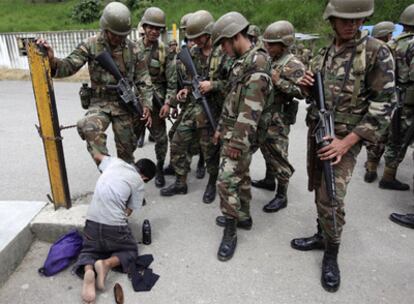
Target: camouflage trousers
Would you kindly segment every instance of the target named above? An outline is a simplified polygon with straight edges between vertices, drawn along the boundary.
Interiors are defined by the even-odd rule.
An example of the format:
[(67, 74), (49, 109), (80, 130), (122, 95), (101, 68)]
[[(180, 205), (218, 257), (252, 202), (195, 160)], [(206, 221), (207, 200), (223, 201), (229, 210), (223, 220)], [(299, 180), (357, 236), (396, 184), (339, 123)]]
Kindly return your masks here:
[[(401, 128), (400, 129), (399, 134), (394, 134), (392, 129), (390, 132), (390, 138), (386, 144), (385, 149), (384, 155), (385, 163), (386, 167), (394, 169), (397, 169), (399, 165), (403, 160), (405, 156), (407, 149), (402, 150), (403, 140), (402, 140), (405, 136), (414, 118), (414, 107), (404, 107), (403, 109), (401, 122), (400, 124)], [(394, 140), (396, 136), (400, 140)]]
[(290, 125), (276, 125), (272, 124), (267, 130), (266, 139), (258, 144), (265, 160), (267, 172), (272, 172), (272, 175), (277, 178), (278, 182), (284, 184), (288, 184), (290, 178), (294, 172), (294, 169), (288, 160), (289, 135), (290, 131)]
[[(154, 138), (155, 144), (155, 151), (157, 162), (162, 163), (165, 161), (166, 156), (168, 148), (168, 140), (166, 128), (166, 123), (165, 119), (159, 117), (159, 109), (154, 108), (151, 114), (152, 121), (152, 125), (148, 128), (152, 137)], [(141, 135), (144, 130), (145, 126), (145, 122), (136, 120), (134, 124), (134, 128), (137, 139)]]
[(233, 160), (227, 156), (228, 141), (224, 141), (220, 155), (220, 169), (218, 179), (217, 187), (220, 198), (220, 207), (223, 214), (230, 217), (235, 218), (240, 221), (250, 218), (250, 202), (252, 197), (251, 194), (251, 181), (249, 173), (249, 168), (251, 161), (252, 155), (250, 152), (242, 153), (238, 160)]
[(190, 109), (184, 112), (181, 120), (173, 136), (170, 147), (171, 151), (171, 162), (177, 175), (182, 176), (186, 176), (190, 170), (191, 158), (194, 154), (193, 147), (199, 143), (201, 151), (203, 154), (206, 165), (207, 172), (213, 176), (218, 176), (219, 154), (219, 145), (215, 145), (212, 143), (213, 131), (209, 126), (200, 127), (197, 122), (193, 111)]
[(92, 157), (98, 153), (109, 155), (106, 143), (107, 137), (105, 132), (111, 122), (112, 124), (118, 159), (120, 158), (129, 163), (134, 163), (134, 158), (133, 154), (136, 148), (136, 144), (137, 140), (133, 128), (133, 119), (130, 114), (112, 115), (110, 111), (105, 111), (105, 109), (98, 106), (91, 106), (87, 112), (84, 118), (77, 122), (77, 127), (80, 137), (87, 142), (87, 148)]
[[(312, 172), (309, 177), (314, 180), (308, 182), (312, 184), (315, 191), (315, 201), (317, 209), (318, 217), (325, 238), (330, 242), (339, 244), (341, 240), (341, 236), (345, 222), (345, 210), (344, 201), (348, 185), (350, 181), (356, 163), (357, 157), (363, 145), (358, 143), (353, 146), (342, 158), (341, 162), (334, 166), (334, 172), (336, 191), (336, 198), (335, 202), (331, 202), (326, 187), (324, 175), (322, 171), (322, 161), (316, 161), (317, 172)], [(336, 220), (336, 232), (334, 225), (333, 214), (335, 214)], [(308, 155), (308, 160), (315, 155)], [(312, 153), (310, 148), (307, 153)]]
[(379, 163), (381, 158), (384, 153), (385, 149), (385, 143), (381, 142), (374, 143), (368, 142), (364, 142), (365, 148), (366, 146), (367, 156), (367, 162), (370, 162), (378, 164)]

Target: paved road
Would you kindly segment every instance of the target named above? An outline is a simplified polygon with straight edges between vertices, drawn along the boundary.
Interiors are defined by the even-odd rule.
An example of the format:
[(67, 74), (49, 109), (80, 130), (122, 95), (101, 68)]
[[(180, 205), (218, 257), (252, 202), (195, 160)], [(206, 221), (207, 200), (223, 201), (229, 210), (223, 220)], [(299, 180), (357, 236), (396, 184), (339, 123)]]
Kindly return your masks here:
[[(413, 303), (414, 261), (414, 231), (394, 224), (387, 219), (390, 212), (413, 212), (413, 192), (398, 192), (379, 190), (377, 184), (367, 184), (363, 182), (365, 150), (360, 156), (347, 196), (347, 222), (340, 251), (340, 264), (342, 275), (342, 287), (336, 294), (328, 294), (319, 286), (322, 252), (298, 252), (290, 248), (289, 243), (293, 237), (313, 234), (315, 229), (315, 210), (312, 194), (306, 190), (304, 105), (301, 105), (297, 124), (292, 128), (290, 158), (296, 169), (289, 190), (289, 207), (276, 214), (264, 214), (260, 208), (273, 197), (271, 192), (253, 190), (252, 212), (254, 227), (250, 232), (240, 231), (237, 251), (233, 259), (226, 263), (217, 262), (215, 255), (222, 231), (213, 224), (218, 212), (218, 199), (211, 206), (200, 203), (206, 180), (196, 180), (192, 171), (189, 181), (189, 195), (163, 199), (152, 183), (147, 187), (148, 204), (137, 219), (150, 218), (153, 229), (153, 245), (140, 247), (141, 253), (151, 253), (156, 257), (152, 267), (161, 277), (151, 293), (133, 293), (126, 276), (110, 273), (107, 292), (98, 294), (98, 303), (113, 303), (111, 291), (114, 282), (118, 281), (123, 285), (127, 303), (270, 303)], [(49, 187), (42, 144), (34, 127), (37, 121), (31, 84), (27, 82), (0, 82), (0, 133), (2, 141), (0, 148), (0, 200), (44, 200)], [(78, 303), (81, 282), (66, 271), (52, 278), (39, 278), (36, 271), (41, 265), (48, 251), (49, 244), (36, 242), (24, 261), (10, 279), (0, 290), (0, 303)], [(63, 132), (63, 142), (72, 197), (78, 197), (93, 190), (98, 173), (74, 128)], [(83, 115), (77, 96), (79, 84), (57, 82), (55, 86), (61, 124), (72, 124)], [(413, 168), (411, 157), (407, 157), (398, 173), (401, 180), (411, 183)], [(265, 165), (259, 152), (254, 156), (251, 174), (253, 178), (263, 177)], [(154, 157), (152, 144), (146, 143), (145, 147), (136, 151), (136, 156)], [(110, 150), (115, 151), (110, 134)]]

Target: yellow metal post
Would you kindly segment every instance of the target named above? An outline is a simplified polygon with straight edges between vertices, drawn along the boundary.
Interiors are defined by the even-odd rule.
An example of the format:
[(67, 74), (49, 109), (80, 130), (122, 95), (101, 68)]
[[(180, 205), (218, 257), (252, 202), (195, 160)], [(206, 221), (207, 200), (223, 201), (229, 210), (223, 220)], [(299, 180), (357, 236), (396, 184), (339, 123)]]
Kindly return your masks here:
[(177, 28), (175, 23), (173, 23), (172, 28), (172, 35), (174, 40), (178, 41), (177, 32)]
[(62, 206), (67, 208), (71, 208), (71, 203), (68, 183), (61, 137), (58, 117), (49, 61), (47, 55), (39, 49), (39, 48), (33, 41), (29, 41), (26, 45), (33, 88), (40, 127), (38, 127), (39, 134), (43, 141), (49, 177), (54, 205), (56, 209)]

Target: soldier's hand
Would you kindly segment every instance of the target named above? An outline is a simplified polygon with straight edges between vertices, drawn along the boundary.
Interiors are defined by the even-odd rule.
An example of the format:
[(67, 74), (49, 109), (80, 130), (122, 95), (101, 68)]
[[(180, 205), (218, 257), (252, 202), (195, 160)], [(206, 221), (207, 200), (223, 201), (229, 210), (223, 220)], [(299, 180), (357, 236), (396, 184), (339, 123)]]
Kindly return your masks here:
[(305, 74), (298, 84), (301, 88), (304, 94), (309, 95), (310, 91), (310, 88), (313, 87), (315, 81), (314, 78), (314, 74), (309, 70), (308, 69), (305, 73)]
[(277, 70), (273, 70), (272, 73), (272, 81), (274, 85), (280, 80), (280, 72)]
[(171, 116), (173, 119), (177, 119), (178, 115), (178, 109), (177, 108), (173, 108), (172, 111)]
[(220, 133), (219, 131), (216, 131), (212, 139), (213, 144), (216, 145), (219, 143), (221, 134)]
[(52, 48), (46, 40), (42, 38), (37, 38), (35, 42), (38, 46), (41, 46), (45, 48), (47, 52), (47, 55), (51, 64), (53, 64), (54, 58), (54, 52)]
[(322, 148), (317, 151), (318, 157), (322, 160), (333, 160), (332, 164), (335, 165), (339, 163), (344, 155), (348, 152), (350, 148), (360, 140), (360, 136), (352, 132), (342, 139), (334, 138), (330, 136), (324, 137), (324, 140), (330, 141), (330, 144)]
[(177, 93), (176, 97), (178, 101), (184, 101), (187, 97), (188, 93), (188, 89), (182, 89)]
[(213, 85), (211, 81), (202, 81), (201, 83), (200, 81), (199, 89), (201, 93), (202, 94), (204, 95), (211, 91), (213, 89)]
[(143, 112), (143, 114), (141, 120), (146, 121), (145, 126), (147, 127), (151, 127), (152, 125), (152, 120), (151, 113), (148, 107), (144, 107)]
[(164, 104), (160, 110), (159, 117), (162, 118), (167, 118), (169, 116), (170, 112), (170, 108), (169, 104), (165, 103), (167, 104)]
[(227, 150), (227, 154), (231, 159), (236, 160), (240, 157), (241, 153), (242, 152), (238, 149), (230, 147), (228, 147)]

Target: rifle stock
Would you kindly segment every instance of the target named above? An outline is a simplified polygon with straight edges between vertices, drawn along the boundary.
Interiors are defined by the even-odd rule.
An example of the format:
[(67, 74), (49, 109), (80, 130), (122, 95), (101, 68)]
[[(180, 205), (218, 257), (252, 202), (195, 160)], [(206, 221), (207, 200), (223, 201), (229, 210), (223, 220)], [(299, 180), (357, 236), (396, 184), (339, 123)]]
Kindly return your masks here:
[(118, 85), (109, 85), (106, 87), (115, 89), (119, 95), (120, 99), (119, 103), (129, 112), (133, 114), (143, 115), (143, 109), (141, 104), (135, 94), (135, 92), (131, 86), (127, 78), (123, 77), (121, 73), (109, 52), (105, 51), (96, 56), (95, 60), (108, 72), (118, 81)]
[[(206, 114), (210, 124), (215, 131), (216, 129), (216, 123), (213, 117), (206, 98), (204, 95), (202, 95), (199, 89), (201, 78), (197, 72), (189, 51), (187, 46), (183, 46), (181, 50), (177, 56), (184, 65), (192, 77), (191, 85), (192, 87), (192, 93), (194, 97), (202, 106), (205, 113)], [(184, 81), (183, 81), (183, 84), (189, 83)]]

